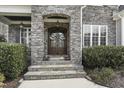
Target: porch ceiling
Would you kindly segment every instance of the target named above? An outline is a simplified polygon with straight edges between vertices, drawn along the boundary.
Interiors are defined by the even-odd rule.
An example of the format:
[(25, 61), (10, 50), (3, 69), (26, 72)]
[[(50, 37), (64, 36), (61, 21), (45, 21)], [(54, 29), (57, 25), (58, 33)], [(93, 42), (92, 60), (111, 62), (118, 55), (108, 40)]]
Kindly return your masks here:
[(6, 22), (6, 24), (21, 24), (21, 23), (30, 25), (31, 23), (31, 16), (0, 16), (0, 21)]
[(17, 21), (31, 21), (31, 16), (4, 16), (10, 20)]
[(4, 23), (4, 21), (8, 24), (19, 24), (23, 22), (23, 24), (31, 24), (31, 5), (0, 5), (0, 21), (3, 21)]

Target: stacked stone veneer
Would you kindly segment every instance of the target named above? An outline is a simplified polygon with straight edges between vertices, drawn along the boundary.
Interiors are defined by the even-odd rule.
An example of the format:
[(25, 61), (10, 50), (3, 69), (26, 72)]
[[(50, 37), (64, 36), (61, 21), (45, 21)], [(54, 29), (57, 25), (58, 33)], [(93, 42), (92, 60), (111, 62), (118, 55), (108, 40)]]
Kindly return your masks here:
[(33, 64), (36, 64), (42, 62), (45, 55), (45, 42), (44, 37), (45, 39), (44, 33), (45, 29), (44, 31), (44, 22), (43, 17), (44, 15), (53, 14), (64, 14), (70, 17), (69, 27), (69, 31), (70, 35), (69, 33), (70, 42), (69, 43), (70, 47), (69, 51), (70, 49), (70, 56), (71, 62), (76, 63), (81, 63), (81, 23), (80, 25), (81, 19), (81, 6), (61, 6), (57, 5), (59, 6), (32, 6), (32, 23), (31, 40), (31, 56), (32, 60), (31, 58)]
[(20, 43), (20, 26), (18, 25), (9, 25), (9, 35), (8, 39), (9, 37), (9, 42), (12, 43)]
[(3, 35), (4, 36), (6, 40), (8, 40), (9, 43), (20, 43), (20, 30), (19, 25), (10, 25), (6, 23), (4, 23), (0, 21), (0, 35)]
[(8, 28), (8, 25), (2, 22), (0, 22), (0, 35), (4, 36), (4, 37), (6, 40), (7, 41), (8, 34), (7, 34), (9, 26)]
[(107, 25), (108, 27), (108, 45), (116, 45), (116, 23), (117, 22), (113, 21), (113, 19), (112, 15), (113, 17), (113, 12), (116, 12), (118, 8), (116, 7), (118, 6), (88, 6), (82, 10), (82, 23), (85, 24), (101, 25)]

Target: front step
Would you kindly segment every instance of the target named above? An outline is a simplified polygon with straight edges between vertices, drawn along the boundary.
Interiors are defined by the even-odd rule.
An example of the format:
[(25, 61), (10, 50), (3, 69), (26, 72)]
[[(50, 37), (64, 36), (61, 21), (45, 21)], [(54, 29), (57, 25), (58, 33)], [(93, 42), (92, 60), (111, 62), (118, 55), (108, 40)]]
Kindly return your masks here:
[(35, 64), (35, 63), (33, 64), (28, 68), (29, 72), (28, 72), (24, 75), (24, 79), (27, 80), (37, 80), (52, 79), (58, 79), (73, 78), (81, 78), (85, 76), (86, 75), (83, 69), (83, 66), (82, 65), (74, 64), (69, 60), (60, 60), (56, 59), (58, 60), (53, 60), (38, 62)]
[(32, 72), (35, 71), (68, 71), (66, 70), (71, 71), (71, 70), (74, 71), (72, 70), (79, 71), (83, 71), (83, 66), (73, 64), (70, 64), (66, 65), (34, 65), (29, 67), (28, 70)]
[(83, 78), (85, 76), (85, 72), (75, 71), (37, 71), (35, 72), (28, 72), (24, 75), (24, 79), (27, 80), (39, 80), (52, 79), (58, 79), (71, 78)]
[(60, 64), (61, 65), (57, 64), (59, 65), (35, 65), (31, 66), (27, 69), (29, 69), (29, 73), (28, 71), (24, 76), (24, 79), (27, 80), (39, 80), (43, 79), (41, 80), (48, 79), (57, 79), (72, 78), (81, 78), (85, 76), (85, 72), (83, 70), (83, 66), (75, 64), (68, 64), (64, 65)]
[(58, 60), (60, 61), (54, 60), (48, 60), (50, 61), (45, 61), (34, 63), (31, 64), (34, 65), (66, 65), (71, 64), (73, 63), (69, 61), (71, 60), (65, 60), (67, 61), (63, 60)]

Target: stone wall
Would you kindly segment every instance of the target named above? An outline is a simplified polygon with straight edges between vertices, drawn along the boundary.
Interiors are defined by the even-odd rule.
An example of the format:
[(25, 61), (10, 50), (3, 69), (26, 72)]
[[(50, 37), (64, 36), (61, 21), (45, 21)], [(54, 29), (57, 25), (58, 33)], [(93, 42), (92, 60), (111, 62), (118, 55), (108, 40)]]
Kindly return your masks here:
[(44, 22), (43, 17), (44, 15), (53, 14), (64, 14), (70, 17), (70, 28), (69, 26), (70, 36), (69, 34), (70, 40), (69, 44), (70, 46), (70, 53), (71, 61), (74, 63), (81, 63), (81, 28), (80, 24), (81, 16), (80, 17), (81, 13), (81, 6), (63, 6), (57, 5), (59, 6), (55, 5), (57, 6), (32, 6), (32, 23), (31, 40), (31, 50), (32, 62), (35, 63), (42, 62), (43, 58), (45, 55), (44, 56), (45, 51), (44, 42), (45, 44), (44, 39)]
[(20, 32), (19, 25), (9, 25), (5, 23), (1, 22), (0, 23), (0, 35), (3, 35), (7, 41), (7, 37), (8, 38), (8, 42), (13, 43), (19, 43), (20, 41), (20, 34), (19, 30)]
[(117, 28), (116, 39), (116, 45), (119, 46), (121, 45), (121, 37), (122, 39), (121, 32), (121, 19), (120, 19), (116, 21), (117, 23), (116, 22), (117, 27), (116, 30)]
[(20, 43), (20, 30), (19, 25), (10, 25), (9, 28), (9, 42), (12, 43)]
[(5, 41), (9, 40), (7, 39), (8, 35), (7, 33), (9, 29), (8, 25), (2, 22), (0, 22), (0, 35), (5, 36), (3, 37), (7, 40)]
[(113, 21), (113, 19), (112, 15), (113, 17), (113, 12), (116, 12), (117, 10), (117, 6), (88, 6), (82, 10), (82, 23), (85, 24), (101, 25), (107, 25), (108, 27), (108, 45), (116, 45), (116, 23), (117, 22)]

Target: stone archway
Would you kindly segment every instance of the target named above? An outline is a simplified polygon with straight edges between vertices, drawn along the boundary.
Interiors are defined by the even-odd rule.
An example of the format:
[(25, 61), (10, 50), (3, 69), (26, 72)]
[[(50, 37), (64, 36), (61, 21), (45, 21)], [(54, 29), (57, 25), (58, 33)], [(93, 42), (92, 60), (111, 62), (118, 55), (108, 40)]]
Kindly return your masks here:
[(70, 57), (69, 56), (69, 51), (70, 53), (69, 48), (70, 48), (69, 43), (69, 16), (62, 14), (49, 14), (44, 16), (43, 15), (44, 21), (45, 36), (44, 38), (45, 44), (44, 48), (45, 46), (45, 55), (61, 55)]

